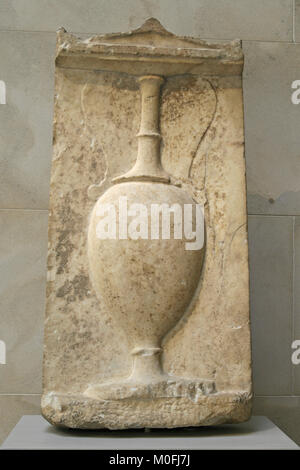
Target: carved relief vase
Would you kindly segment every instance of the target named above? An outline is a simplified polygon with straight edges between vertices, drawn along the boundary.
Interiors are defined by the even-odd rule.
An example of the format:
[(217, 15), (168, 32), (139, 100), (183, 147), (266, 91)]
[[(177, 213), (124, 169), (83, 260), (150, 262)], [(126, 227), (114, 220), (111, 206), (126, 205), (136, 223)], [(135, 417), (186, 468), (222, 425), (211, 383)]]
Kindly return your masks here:
[[(141, 124), (138, 136), (138, 153), (135, 166), (127, 173), (114, 179), (111, 187), (97, 200), (91, 215), (88, 234), (88, 254), (91, 278), (98, 296), (105, 304), (117, 324), (125, 332), (133, 359), (131, 375), (102, 384), (91, 384), (86, 391), (87, 395), (93, 397), (121, 397), (135, 395), (175, 394), (177, 389), (190, 385), (190, 381), (170, 376), (163, 371), (161, 364), (162, 340), (185, 314), (193, 298), (199, 282), (204, 256), (204, 245), (195, 249), (189, 249), (186, 233), (182, 225), (186, 207), (190, 208), (190, 222), (204, 233), (204, 222), (191, 196), (181, 188), (172, 184), (170, 177), (161, 166), (160, 157), (161, 137), (159, 131), (160, 88), (164, 80), (159, 76), (144, 76), (139, 78), (142, 105), (141, 110)], [(170, 224), (168, 233), (163, 234), (163, 213), (158, 216), (157, 210), (162, 207), (174, 209), (169, 212)], [(103, 222), (105, 209), (112, 209), (105, 215), (111, 219), (106, 223), (111, 224), (110, 231), (105, 237), (99, 235), (100, 226)], [(211, 391), (213, 387), (212, 381), (198, 381), (196, 385), (204, 392)], [(132, 224), (139, 229), (143, 223), (144, 233), (132, 233)], [(130, 216), (138, 214), (138, 221), (130, 221)]]

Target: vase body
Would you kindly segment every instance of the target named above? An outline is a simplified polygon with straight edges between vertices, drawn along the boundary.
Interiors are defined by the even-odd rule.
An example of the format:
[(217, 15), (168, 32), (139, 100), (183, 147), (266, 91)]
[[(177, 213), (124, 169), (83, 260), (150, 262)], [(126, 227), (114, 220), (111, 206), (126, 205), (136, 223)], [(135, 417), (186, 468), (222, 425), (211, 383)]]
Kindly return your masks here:
[[(204, 247), (197, 250), (187, 250), (188, 241), (184, 235), (179, 239), (174, 239), (174, 230), (175, 216), (170, 215), (170, 238), (164, 239), (160, 230), (158, 239), (151, 239), (151, 224), (155, 224), (151, 210), (156, 205), (167, 204), (169, 208), (174, 205), (184, 213), (184, 206), (191, 205), (193, 225), (196, 225), (195, 201), (182, 189), (168, 184), (145, 182), (128, 182), (114, 185), (99, 198), (91, 214), (88, 236), (88, 254), (92, 281), (96, 291), (116, 322), (125, 332), (132, 354), (151, 356), (156, 352), (160, 352), (162, 339), (177, 323), (185, 313), (192, 299), (199, 282), (203, 259)], [(119, 232), (120, 201), (126, 201), (128, 210), (137, 202), (147, 209), (140, 217), (140, 222), (144, 222), (148, 228), (148, 239), (132, 239), (129, 234), (126, 239), (120, 239)], [(111, 205), (115, 208), (116, 238), (100, 239), (97, 229), (101, 216), (101, 206)], [(127, 222), (129, 228), (131, 221), (129, 215)], [(162, 230), (162, 218), (160, 218), (160, 227)], [(161, 373), (158, 366), (156, 373)]]
[[(161, 137), (159, 131), (160, 99), (160, 89), (164, 81), (162, 77), (149, 75), (139, 78), (141, 97), (141, 122), (138, 136), (138, 150), (136, 163), (130, 171), (113, 179), (112, 186), (97, 200), (91, 215), (88, 233), (88, 253), (90, 276), (99, 299), (104, 302), (107, 309), (115, 320), (115, 327), (121, 327), (125, 333), (133, 359), (132, 373), (123, 380), (102, 385), (97, 383), (90, 386), (85, 393), (92, 397), (100, 397), (107, 391), (109, 397), (125, 397), (134, 390), (143, 397), (156, 393), (160, 395), (174, 393), (170, 388), (169, 377), (162, 369), (160, 360), (162, 339), (178, 322), (184, 315), (190, 305), (198, 284), (203, 261), (204, 241), (204, 219), (199, 218), (198, 208), (189, 194), (182, 189), (172, 184), (170, 176), (161, 165), (160, 157)], [(189, 245), (191, 236), (203, 232), (203, 243), (194, 250)], [(186, 227), (189, 218), (190, 228)], [(190, 217), (186, 211), (189, 207)], [(158, 391), (155, 384), (159, 384)]]

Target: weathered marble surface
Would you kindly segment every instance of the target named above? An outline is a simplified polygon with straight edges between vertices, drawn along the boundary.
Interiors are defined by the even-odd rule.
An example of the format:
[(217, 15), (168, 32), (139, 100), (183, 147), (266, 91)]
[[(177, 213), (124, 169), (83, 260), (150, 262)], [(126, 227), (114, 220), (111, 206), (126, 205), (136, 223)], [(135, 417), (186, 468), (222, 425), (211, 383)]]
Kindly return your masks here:
[[(135, 34), (97, 37), (82, 42), (60, 30), (58, 40), (54, 129), (54, 149), (51, 182), (47, 302), (45, 328), (43, 415), (54, 424), (83, 428), (168, 427), (215, 424), (223, 422), (236, 422), (248, 419), (251, 408), (251, 371), (248, 278), (248, 253), (246, 215), (243, 110), (241, 79), (243, 56), (238, 42), (218, 45), (188, 38), (175, 38), (153, 22)], [(149, 73), (149, 63), (139, 71), (128, 61), (120, 74), (117, 61), (104, 59), (116, 53), (113, 46), (102, 46), (108, 42), (118, 44), (125, 55), (132, 54), (126, 47), (133, 44), (151, 44), (151, 61), (160, 47), (169, 61), (175, 55), (173, 69), (177, 76), (169, 76), (162, 89), (161, 104), (162, 163), (165, 170), (205, 208), (206, 232), (206, 253), (197, 296), (191, 311), (165, 339), (162, 360), (164, 370), (171, 375), (196, 381), (203, 377), (215, 383), (214, 393), (146, 399), (135, 397), (107, 400), (88, 398), (82, 394), (95, 379), (103, 382), (130, 374), (131, 361), (126, 337), (103, 304), (99, 302), (91, 283), (87, 255), (87, 227), (94, 201), (88, 198), (88, 187), (108, 177), (118, 176), (129, 170), (135, 162), (140, 114), (139, 92), (135, 74)], [(178, 75), (181, 58), (184, 62), (182, 74)], [(163, 73), (170, 75), (165, 64), (163, 59)], [(177, 54), (172, 50), (179, 47)]]

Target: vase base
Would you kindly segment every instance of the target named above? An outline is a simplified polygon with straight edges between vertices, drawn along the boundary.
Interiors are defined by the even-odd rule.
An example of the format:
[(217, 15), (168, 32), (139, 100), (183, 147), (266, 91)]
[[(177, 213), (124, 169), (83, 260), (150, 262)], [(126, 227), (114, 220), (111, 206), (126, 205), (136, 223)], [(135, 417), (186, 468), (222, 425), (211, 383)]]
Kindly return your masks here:
[(137, 380), (134, 378), (129, 378), (122, 381), (112, 381), (100, 384), (92, 384), (85, 390), (84, 395), (90, 398), (116, 400), (131, 398), (143, 398), (147, 399), (164, 398), (174, 398), (185, 397), (197, 402), (199, 396), (212, 394), (216, 392), (215, 384), (213, 380), (202, 379), (191, 379), (176, 377), (166, 375), (150, 381)]

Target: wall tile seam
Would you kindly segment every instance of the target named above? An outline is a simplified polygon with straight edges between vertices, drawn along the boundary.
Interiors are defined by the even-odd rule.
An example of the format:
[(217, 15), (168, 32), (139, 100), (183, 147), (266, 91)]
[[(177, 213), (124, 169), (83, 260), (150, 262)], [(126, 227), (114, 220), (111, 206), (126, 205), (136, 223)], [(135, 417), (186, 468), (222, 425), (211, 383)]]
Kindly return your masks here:
[[(292, 244), (292, 315), (291, 336), (291, 345), (295, 338), (295, 221), (296, 219), (294, 215), (293, 219)], [(291, 367), (292, 381), (291, 383), (292, 387), (292, 392), (296, 393), (296, 372), (295, 367)]]
[(254, 395), (253, 398), (254, 400), (258, 398), (258, 399), (263, 398), (276, 399), (280, 398), (287, 399), (293, 398), (300, 399), (300, 395)]
[[(27, 212), (25, 211), (32, 212), (49, 212), (50, 209), (46, 208), (34, 208), (28, 207), (16, 208), (4, 207), (0, 207), (0, 212), (18, 211), (22, 211)], [(247, 216), (264, 217), (289, 217), (291, 218), (300, 217), (300, 214), (280, 214), (260, 213), (247, 213)]]
[(296, 9), (295, 0), (293, 0), (292, 9), (292, 19), (293, 25), (292, 30), (293, 36), (293, 40), (294, 44), (296, 42), (295, 39), (296, 36), (295, 25)]
[(287, 217), (292, 218), (300, 216), (300, 214), (278, 214), (260, 213), (247, 213), (247, 216), (262, 217)]
[(41, 392), (39, 393), (0, 393), (0, 399), (3, 395), (4, 397), (7, 396), (41, 396), (42, 393)]
[[(254, 399), (266, 398), (275, 399), (280, 398), (289, 399), (291, 398), (300, 399), (300, 395), (293, 394), (289, 395), (255, 395), (254, 393), (253, 398)], [(42, 394), (42, 392), (38, 393), (0, 393), (0, 399), (1, 397), (12, 396), (41, 396)]]
[[(205, 36), (205, 37), (197, 35), (193, 35), (192, 37), (201, 39), (206, 41), (229, 41), (237, 38), (244, 42), (255, 42), (268, 43), (291, 44), (298, 43), (293, 38), (293, 34), (291, 39), (283, 40), (274, 40), (258, 38), (259, 39), (247, 38), (240, 38), (232, 36), (225, 38), (213, 37), (215, 36), (209, 37)], [(10, 32), (19, 33), (35, 33), (39, 34), (43, 33), (48, 34), (56, 34), (57, 30), (44, 30), (46, 31), (38, 30), (29, 30), (7, 29), (0, 29), (0, 33), (12, 33)], [(107, 34), (100, 31), (96, 32), (87, 32), (67, 30), (67, 32), (76, 35), (92, 35)], [(121, 31), (116, 31), (117, 33)]]
[(22, 211), (27, 212), (25, 211), (32, 212), (49, 212), (49, 209), (39, 209), (27, 207), (23, 208), (1, 208), (0, 206), (0, 212), (17, 211)]
[[(12, 33), (10, 32), (19, 33), (35, 33), (39, 34), (43, 33), (48, 34), (55, 34), (57, 30), (52, 30), (54, 31), (48, 30), (31, 30), (13, 29), (1, 29), (0, 27), (0, 33), (4, 32), (5, 33)], [(82, 33), (84, 32), (78, 33), (72, 33), (72, 31), (67, 31), (73, 34), (92, 34), (90, 33)]]
[[(16, 208), (4, 207), (0, 207), (0, 212), (18, 211), (31, 212), (49, 212), (50, 209), (42, 208), (34, 208), (28, 207)], [(247, 216), (260, 217), (289, 217), (291, 218), (300, 217), (300, 214), (280, 214), (260, 213), (247, 213)]]
[[(34, 392), (30, 393), (26, 392), (22, 393), (22, 392), (17, 393), (13, 392), (0, 392), (0, 396), (3, 395), (39, 395), (43, 392)], [(260, 395), (254, 394), (254, 397), (289, 397), (293, 396), (296, 397), (300, 397), (300, 394), (290, 395)]]

